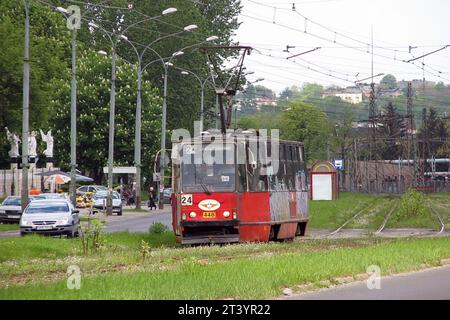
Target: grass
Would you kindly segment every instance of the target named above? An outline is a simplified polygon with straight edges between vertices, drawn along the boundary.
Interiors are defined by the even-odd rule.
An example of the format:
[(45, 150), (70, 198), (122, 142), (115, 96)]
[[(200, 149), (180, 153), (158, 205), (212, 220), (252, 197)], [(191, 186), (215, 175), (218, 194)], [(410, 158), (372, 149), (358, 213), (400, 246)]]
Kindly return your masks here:
[[(345, 228), (362, 228), (370, 230), (376, 230), (383, 222), (386, 216), (395, 205), (400, 203), (400, 196), (394, 195), (373, 195), (357, 193), (341, 193), (339, 199), (335, 201), (310, 201), (309, 208), (310, 221), (309, 222), (309, 228), (318, 229), (336, 229), (357, 213), (363, 209), (365, 210), (355, 219), (348, 224)], [(428, 207), (425, 215), (418, 217), (412, 217), (395, 221), (393, 219), (389, 220), (386, 226), (388, 228), (426, 228), (439, 229), (439, 224), (437, 219), (431, 210)], [(427, 199), (432, 205), (444, 218), (448, 226), (450, 226), (450, 219), (449, 215), (450, 203), (450, 193), (439, 193), (437, 194), (426, 195)]]
[[(278, 297), (286, 286), (300, 291), (299, 286), (307, 284), (317, 288), (340, 277), (357, 275), (365, 272), (369, 265), (379, 265), (384, 275), (422, 269), (426, 266), (438, 266), (441, 259), (450, 257), (450, 237), (413, 239), (399, 239), (372, 237), (360, 239), (297, 239), (293, 242), (279, 243), (258, 243), (218, 246), (181, 247), (175, 243), (175, 238), (172, 232), (164, 232), (160, 234), (126, 233), (105, 234), (102, 247), (97, 253), (83, 254), (79, 239), (73, 239), (32, 236), (20, 238), (0, 238), (0, 299), (215, 299), (228, 298), (257, 299)], [(310, 228), (336, 228), (360, 210), (364, 209), (360, 217), (351, 222), (347, 227), (375, 229), (380, 225), (388, 211), (400, 198), (393, 196), (379, 196), (343, 193), (338, 201), (314, 201), (310, 203)], [(435, 194), (427, 196), (435, 209), (441, 213), (446, 223), (450, 225), (449, 212), (450, 206), (448, 194)], [(78, 265), (82, 273), (82, 289), (73, 291), (66, 288), (67, 268), (71, 265)], [(416, 226), (437, 225), (435, 217), (429, 212), (424, 217), (396, 222), (387, 227)], [(144, 254), (142, 243), (148, 243)]]
[[(321, 286), (321, 281), (326, 280), (332, 281), (338, 277), (353, 276), (366, 272), (367, 267), (374, 264), (381, 267), (383, 275), (421, 269), (425, 266), (435, 266), (440, 264), (440, 259), (450, 257), (450, 238), (407, 239), (397, 240), (389, 239), (303, 240), (287, 243), (245, 244), (230, 246), (222, 246), (183, 248), (153, 247), (150, 257), (146, 260), (140, 259), (136, 241), (142, 240), (142, 235), (121, 234), (114, 243), (124, 245), (127, 249), (120, 254), (105, 253), (96, 257), (73, 256), (62, 260), (54, 260), (52, 276), (45, 278), (39, 277), (35, 270), (36, 279), (18, 284), (20, 277), (17, 270), (13, 272), (9, 262), (0, 264), (1, 276), (0, 299), (217, 299), (226, 298), (259, 299), (280, 296), (283, 288), (290, 287), (295, 289), (297, 285), (313, 284), (317, 287)], [(71, 264), (79, 264), (83, 275), (80, 290), (67, 290), (65, 268)], [(33, 275), (33, 271), (28, 271), (26, 276)], [(45, 268), (50, 268), (51, 262)], [(16, 263), (16, 268), (21, 266)]]
[(131, 212), (142, 213), (146, 212), (147, 213), (150, 211), (145, 209), (144, 209), (140, 208), (142, 209), (123, 209), (124, 212)]
[(11, 231), (18, 231), (19, 229), (19, 225), (17, 224), (0, 224), (0, 232)]

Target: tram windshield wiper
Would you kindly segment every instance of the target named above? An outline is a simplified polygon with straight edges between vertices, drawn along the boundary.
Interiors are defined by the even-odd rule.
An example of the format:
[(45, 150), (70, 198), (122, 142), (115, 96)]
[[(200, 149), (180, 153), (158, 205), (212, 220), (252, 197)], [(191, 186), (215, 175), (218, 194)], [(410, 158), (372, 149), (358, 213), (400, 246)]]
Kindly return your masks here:
[(211, 193), (207, 187), (206, 184), (204, 184), (203, 182), (200, 184), (203, 189), (207, 195), (211, 195)]

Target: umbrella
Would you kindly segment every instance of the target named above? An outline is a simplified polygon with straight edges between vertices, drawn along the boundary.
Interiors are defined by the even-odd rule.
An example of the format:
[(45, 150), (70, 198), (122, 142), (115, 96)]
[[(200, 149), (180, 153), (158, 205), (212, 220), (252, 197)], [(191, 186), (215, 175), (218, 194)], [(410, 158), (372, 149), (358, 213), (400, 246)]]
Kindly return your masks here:
[[(69, 178), (68, 182), (69, 180), (70, 182), (70, 174), (60, 170), (53, 170), (45, 172), (35, 174), (35, 175), (40, 176), (46, 177), (50, 177), (54, 175), (59, 175), (64, 176)], [(74, 179), (78, 182), (92, 182), (95, 181), (91, 178), (80, 174), (76, 174), (76, 179)]]
[(64, 184), (70, 181), (70, 177), (65, 176), (67, 175), (57, 174), (56, 174), (49, 176), (47, 179), (47, 181), (53, 182), (58, 185)]

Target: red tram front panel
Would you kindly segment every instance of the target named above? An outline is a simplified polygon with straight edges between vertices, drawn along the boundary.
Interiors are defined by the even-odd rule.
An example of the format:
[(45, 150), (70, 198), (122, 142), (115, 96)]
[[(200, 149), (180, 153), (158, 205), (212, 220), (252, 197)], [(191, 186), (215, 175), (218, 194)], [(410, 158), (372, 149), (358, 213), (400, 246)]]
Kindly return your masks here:
[(196, 193), (182, 194), (178, 196), (177, 204), (173, 209), (173, 216), (177, 222), (174, 226), (177, 236), (177, 241), (185, 244), (196, 243), (212, 243), (239, 242), (239, 236), (236, 193), (231, 192), (229, 193), (213, 193), (209, 194), (203, 193)]
[(269, 239), (271, 225), (270, 208), (270, 192), (245, 192), (238, 194), (238, 209), (239, 225), (240, 241), (244, 242), (259, 241), (268, 241)]

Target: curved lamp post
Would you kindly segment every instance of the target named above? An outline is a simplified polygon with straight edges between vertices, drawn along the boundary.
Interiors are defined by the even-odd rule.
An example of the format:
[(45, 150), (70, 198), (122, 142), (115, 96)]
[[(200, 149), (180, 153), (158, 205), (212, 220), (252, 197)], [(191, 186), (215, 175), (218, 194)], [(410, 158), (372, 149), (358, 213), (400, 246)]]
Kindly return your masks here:
[(185, 69), (178, 67), (174, 67), (177, 69), (181, 70), (181, 74), (186, 75), (193, 75), (198, 81), (200, 85), (201, 89), (201, 94), (200, 115), (200, 132), (203, 132), (204, 116), (204, 91), (206, 84), (210, 84), (214, 86), (209, 79), (211, 78), (211, 76), (207, 77), (208, 78), (203, 79), (195, 73), (186, 69)]
[(177, 12), (177, 8), (169, 8), (161, 12), (161, 15), (150, 17), (134, 23), (128, 26), (119, 34), (111, 33), (95, 23), (91, 22), (89, 24), (90, 28), (101, 30), (111, 42), (112, 54), (112, 72), (111, 81), (110, 104), (109, 134), (108, 163), (108, 188), (107, 211), (107, 215), (112, 215), (112, 203), (113, 181), (113, 171), (114, 143), (115, 109), (115, 92), (116, 84), (115, 86), (116, 76), (116, 51), (117, 45), (120, 40), (128, 40), (124, 33), (131, 28), (141, 23), (160, 18)]
[(134, 162), (136, 169), (136, 210), (141, 208), (141, 146), (141, 128), (142, 106), (142, 74), (145, 69), (148, 65), (146, 65), (143, 69), (142, 64), (144, 56), (147, 50), (151, 50), (158, 55), (160, 59), (164, 59), (151, 48), (153, 44), (166, 38), (173, 37), (180, 34), (193, 31), (199, 27), (192, 24), (187, 26), (181, 31), (163, 36), (158, 38), (151, 42), (140, 52), (132, 42), (125, 37), (124, 40), (128, 42), (131, 46), (136, 54), (137, 59), (138, 63), (137, 68), (137, 86), (138, 90), (137, 95), (136, 111), (135, 132)]

